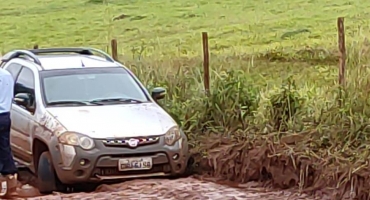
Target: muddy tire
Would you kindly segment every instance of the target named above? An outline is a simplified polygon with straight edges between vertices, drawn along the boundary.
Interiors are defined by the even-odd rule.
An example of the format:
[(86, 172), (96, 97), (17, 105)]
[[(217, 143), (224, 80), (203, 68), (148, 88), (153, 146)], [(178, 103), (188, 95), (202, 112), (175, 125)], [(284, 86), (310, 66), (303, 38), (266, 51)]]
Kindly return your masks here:
[(183, 175), (185, 177), (186, 177), (190, 176), (194, 174), (194, 165), (193, 167), (194, 163), (194, 158), (192, 157), (190, 157), (187, 163), (186, 169)]
[(39, 160), (36, 174), (37, 176), (38, 188), (41, 194), (49, 194), (53, 192), (54, 191), (64, 191), (66, 188), (60, 181), (57, 176), (52, 161), (50, 153), (46, 151), (41, 154)]

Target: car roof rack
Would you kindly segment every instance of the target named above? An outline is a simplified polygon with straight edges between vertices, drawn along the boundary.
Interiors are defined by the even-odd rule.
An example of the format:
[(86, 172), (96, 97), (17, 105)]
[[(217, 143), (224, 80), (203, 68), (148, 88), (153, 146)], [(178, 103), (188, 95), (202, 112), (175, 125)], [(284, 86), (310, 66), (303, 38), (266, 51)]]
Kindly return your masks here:
[(28, 50), (31, 52), (36, 55), (41, 54), (61, 53), (74, 53), (84, 55), (94, 55), (94, 53), (97, 53), (102, 55), (107, 61), (111, 62), (115, 62), (115, 61), (110, 55), (105, 52), (98, 49), (93, 48), (77, 47), (66, 47), (64, 48), (50, 48), (34, 49)]
[(1, 59), (2, 62), (6, 62), (10, 61), (10, 60), (15, 58), (26, 57), (31, 59), (37, 64), (41, 66), (41, 62), (34, 53), (31, 52), (27, 50), (14, 50), (4, 55)]

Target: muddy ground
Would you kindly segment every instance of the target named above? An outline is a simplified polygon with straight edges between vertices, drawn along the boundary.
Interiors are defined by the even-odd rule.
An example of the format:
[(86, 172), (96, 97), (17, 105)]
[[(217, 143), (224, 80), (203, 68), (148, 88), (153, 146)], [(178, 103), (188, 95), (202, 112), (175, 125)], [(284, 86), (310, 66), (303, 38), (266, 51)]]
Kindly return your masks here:
[(261, 187), (259, 183), (252, 182), (245, 184), (235, 184), (217, 183), (209, 179), (203, 180), (200, 178), (191, 177), (175, 179), (142, 179), (132, 180), (116, 184), (108, 185), (104, 184), (97, 187), (95, 191), (91, 192), (84, 192), (61, 194), (63, 193), (55, 193), (51, 195), (41, 196), (38, 192), (36, 188), (31, 186), (35, 184), (35, 179), (33, 175), (26, 171), (20, 171), (21, 182), (19, 186), (21, 189), (17, 190), (19, 195), (16, 199), (43, 200), (55, 200), (64, 199), (69, 200), (76, 199), (80, 200), (105, 199), (115, 200), (126, 199), (141, 199), (145, 200), (164, 199), (169, 200), (174, 199), (179, 200), (183, 199), (190, 200), (204, 200), (208, 199), (215, 200), (236, 200), (240, 199), (247, 200), (252, 200), (256, 199), (265, 200), (312, 199), (330, 199), (329, 197), (323, 198), (320, 194), (320, 197), (316, 197), (305, 194), (300, 194), (295, 190), (287, 190), (281, 191), (267, 187)]

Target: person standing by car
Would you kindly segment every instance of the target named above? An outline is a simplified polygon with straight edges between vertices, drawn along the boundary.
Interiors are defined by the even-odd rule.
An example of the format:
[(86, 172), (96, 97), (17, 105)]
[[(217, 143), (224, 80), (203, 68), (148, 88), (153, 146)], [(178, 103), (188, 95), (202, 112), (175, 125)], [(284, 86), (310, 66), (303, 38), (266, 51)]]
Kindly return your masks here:
[(9, 197), (15, 192), (17, 184), (17, 169), (13, 157), (10, 145), (10, 134), (11, 124), (10, 113), (14, 91), (14, 80), (12, 76), (9, 72), (4, 69), (0, 68), (0, 177), (1, 187), (0, 196)]

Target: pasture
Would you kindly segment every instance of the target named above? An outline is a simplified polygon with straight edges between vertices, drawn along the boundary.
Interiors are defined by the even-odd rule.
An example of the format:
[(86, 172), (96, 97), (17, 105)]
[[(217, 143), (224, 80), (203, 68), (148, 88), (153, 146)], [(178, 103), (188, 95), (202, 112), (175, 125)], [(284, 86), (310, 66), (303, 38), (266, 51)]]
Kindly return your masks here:
[[(3, 52), (18, 48), (30, 48), (37, 43), (40, 47), (63, 46), (90, 46), (106, 49), (111, 38), (118, 39), (120, 59), (149, 87), (164, 86), (168, 91), (167, 98), (161, 103), (181, 125), (191, 141), (195, 159), (195, 168), (202, 172), (202, 160), (208, 160), (211, 175), (240, 182), (268, 177), (283, 188), (295, 186), (305, 192), (335, 186), (331, 191), (340, 196), (353, 183), (356, 196), (361, 199), (369, 195), (368, 176), (368, 157), (370, 116), (369, 101), (369, 64), (370, 2), (363, 0), (336, 1), (322, 0), (254, 1), (232, 0), (158, 0), (154, 1), (134, 0), (33, 0), (27, 1), (9, 0), (0, 4), (1, 48)], [(338, 87), (337, 17), (345, 17), (345, 25), (347, 49), (347, 86), (343, 88)], [(211, 91), (209, 97), (203, 93), (201, 31), (209, 32), (211, 78)], [(341, 91), (343, 98), (337, 97)]]

